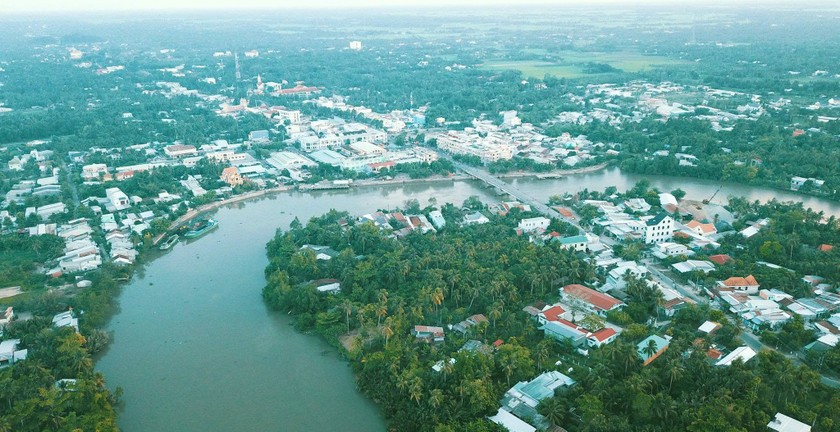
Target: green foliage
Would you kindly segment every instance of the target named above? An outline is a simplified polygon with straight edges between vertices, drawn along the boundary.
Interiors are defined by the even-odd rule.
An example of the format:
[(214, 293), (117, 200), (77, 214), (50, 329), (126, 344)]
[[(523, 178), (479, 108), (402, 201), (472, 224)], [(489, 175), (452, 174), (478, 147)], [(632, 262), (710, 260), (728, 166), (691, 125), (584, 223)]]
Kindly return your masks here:
[(29, 236), (25, 234), (0, 235), (0, 287), (15, 286), (21, 286), (25, 289), (31, 289), (44, 283), (47, 277), (35, 273), (39, 264), (46, 263), (62, 255), (64, 246), (64, 239), (53, 235)]

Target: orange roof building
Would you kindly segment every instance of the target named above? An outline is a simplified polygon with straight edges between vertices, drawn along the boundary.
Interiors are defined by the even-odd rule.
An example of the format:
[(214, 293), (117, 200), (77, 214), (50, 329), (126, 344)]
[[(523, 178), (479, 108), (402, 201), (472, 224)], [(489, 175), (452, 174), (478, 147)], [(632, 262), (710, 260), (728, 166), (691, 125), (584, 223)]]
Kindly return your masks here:
[(625, 305), (623, 302), (607, 294), (603, 293), (597, 291), (579, 284), (572, 284), (562, 287), (561, 294), (564, 300), (580, 304), (591, 312), (601, 315), (605, 315), (609, 311), (619, 309)]

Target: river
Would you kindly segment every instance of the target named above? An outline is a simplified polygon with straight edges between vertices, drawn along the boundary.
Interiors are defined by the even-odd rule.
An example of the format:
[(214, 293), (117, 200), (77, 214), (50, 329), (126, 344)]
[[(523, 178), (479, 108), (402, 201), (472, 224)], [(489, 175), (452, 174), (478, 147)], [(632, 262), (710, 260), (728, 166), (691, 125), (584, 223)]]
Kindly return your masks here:
[[(354, 215), (402, 205), (405, 200), (415, 198), (424, 206), (434, 201), (460, 203), (472, 194), (490, 202), (499, 200), (475, 181), (412, 184), (309, 193), (287, 192), (218, 209), (214, 217), (221, 222), (218, 230), (189, 243), (183, 243), (139, 270), (118, 298), (120, 309), (106, 328), (115, 335), (110, 348), (97, 362), (97, 369), (105, 374), (109, 387), (122, 386), (124, 406), (120, 411), (119, 424), (123, 431), (289, 431), (326, 432), (335, 430), (368, 432), (385, 431), (384, 418), (377, 407), (356, 390), (351, 371), (334, 349), (315, 336), (298, 333), (291, 325), (289, 317), (266, 310), (260, 295), (264, 282), (263, 270), (267, 263), (264, 246), (278, 228), (287, 228), (295, 216), (303, 222), (332, 208), (345, 210)], [(623, 174), (615, 168), (594, 173), (577, 175), (555, 180), (517, 179), (511, 181), (538, 199), (583, 189), (600, 190), (613, 184), (623, 191), (643, 177)], [(667, 177), (646, 176), (653, 186), (667, 192), (680, 186), (692, 199), (708, 198), (717, 188), (719, 183)], [(794, 194), (738, 185), (725, 185), (718, 197), (739, 193), (753, 199), (804, 199)], [(834, 214), (840, 213), (839, 204), (805, 197), (806, 205)]]

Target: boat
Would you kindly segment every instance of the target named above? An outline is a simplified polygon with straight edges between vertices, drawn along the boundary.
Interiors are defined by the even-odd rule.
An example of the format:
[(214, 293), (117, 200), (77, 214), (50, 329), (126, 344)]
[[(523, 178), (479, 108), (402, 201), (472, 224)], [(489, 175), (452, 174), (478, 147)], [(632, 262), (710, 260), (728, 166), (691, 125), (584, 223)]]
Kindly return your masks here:
[(163, 251), (171, 249), (178, 241), (180, 236), (176, 235), (170, 235), (165, 241), (160, 244), (159, 249)]
[(218, 222), (213, 219), (209, 219), (197, 222), (189, 226), (188, 230), (184, 233), (184, 237), (188, 239), (192, 239), (197, 238), (209, 232), (214, 229), (218, 226)]

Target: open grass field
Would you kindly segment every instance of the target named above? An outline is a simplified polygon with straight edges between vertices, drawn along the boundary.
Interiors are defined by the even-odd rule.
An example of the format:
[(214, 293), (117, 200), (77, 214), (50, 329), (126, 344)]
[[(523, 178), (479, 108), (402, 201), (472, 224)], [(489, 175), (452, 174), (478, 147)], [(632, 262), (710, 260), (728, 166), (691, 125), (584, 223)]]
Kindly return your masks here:
[(628, 52), (590, 52), (564, 51), (559, 53), (559, 60), (555, 62), (535, 60), (490, 60), (481, 65), (484, 69), (496, 71), (515, 70), (519, 71), (526, 77), (542, 79), (546, 74), (555, 76), (559, 78), (575, 78), (585, 75), (583, 65), (590, 62), (607, 64), (622, 71), (632, 73), (654, 69), (665, 66), (685, 65), (690, 63), (656, 56), (646, 56), (638, 53)]

